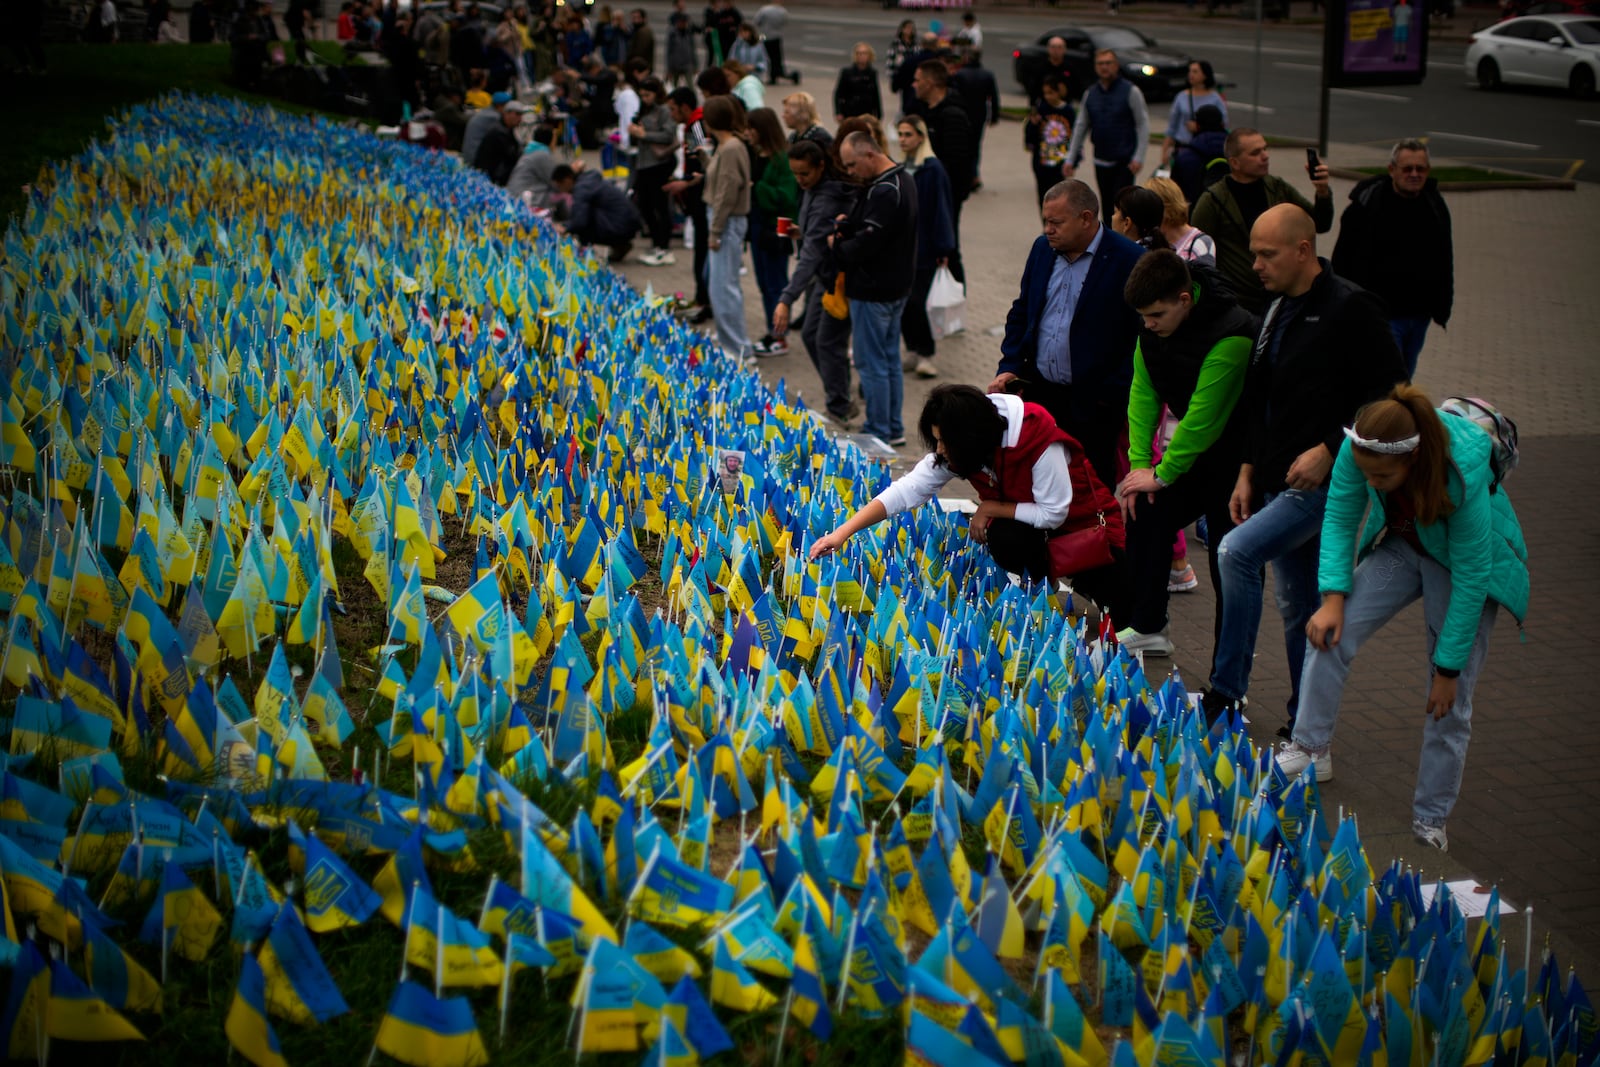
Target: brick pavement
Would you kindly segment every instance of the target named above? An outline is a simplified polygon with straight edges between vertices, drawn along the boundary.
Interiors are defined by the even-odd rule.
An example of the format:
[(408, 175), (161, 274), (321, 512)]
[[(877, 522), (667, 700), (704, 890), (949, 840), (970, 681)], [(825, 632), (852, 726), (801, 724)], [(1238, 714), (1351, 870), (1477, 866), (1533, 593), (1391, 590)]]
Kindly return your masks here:
[[(1592, 981), (1600, 967), (1600, 788), (1600, 704), (1587, 691), (1599, 651), (1589, 617), (1600, 593), (1600, 474), (1591, 458), (1598, 441), (1592, 417), (1600, 397), (1600, 302), (1593, 297), (1593, 250), (1600, 241), (1600, 186), (1580, 185), (1576, 192), (1484, 192), (1451, 194), (1457, 269), (1457, 305), (1449, 331), (1431, 331), (1417, 382), (1435, 398), (1458, 392), (1490, 397), (1517, 419), (1523, 437), (1523, 461), (1507, 488), (1517, 504), (1532, 554), (1533, 598), (1525, 641), (1503, 617), (1475, 700), (1477, 731), (1446, 857), (1426, 852), (1409, 837), (1409, 814), (1426, 681), (1420, 608), (1402, 614), (1357, 660), (1344, 703), (1334, 781), (1324, 788), (1328, 811), (1356, 810), (1375, 866), (1399, 856), (1431, 873), (1497, 882), (1510, 902), (1534, 905), (1537, 931)], [(984, 385), (995, 370), (999, 328), (1014, 297), (1027, 247), (1038, 231), (1032, 180), (1020, 147), (1021, 128), (1007, 122), (988, 131), (983, 188), (966, 206), (962, 238), (969, 277), (968, 330), (938, 344), (943, 379)], [(1267, 593), (1252, 694), (1257, 743), (1270, 743), (1288, 687), (1271, 592)], [(1172, 632), (1179, 649), (1173, 663), (1195, 687), (1204, 682), (1211, 649), (1211, 595), (1203, 585), (1195, 594), (1173, 598)], [(762, 374), (821, 407), (819, 382), (795, 336), (792, 354), (760, 361)], [(690, 290), (689, 255), (680, 249), (677, 267), (650, 269), (626, 262), (622, 270), (634, 283), (661, 291)], [(1334, 145), (1330, 161), (1351, 165), (1386, 162), (1387, 146)], [(906, 422), (912, 425), (931, 384), (909, 377), (905, 397)], [(753, 337), (763, 332), (753, 278), (744, 279)], [(1334, 180), (1341, 211), (1351, 182)], [(1278, 170), (1292, 172), (1292, 158), (1280, 152)], [(1518, 932), (1507, 948), (1522, 948)]]

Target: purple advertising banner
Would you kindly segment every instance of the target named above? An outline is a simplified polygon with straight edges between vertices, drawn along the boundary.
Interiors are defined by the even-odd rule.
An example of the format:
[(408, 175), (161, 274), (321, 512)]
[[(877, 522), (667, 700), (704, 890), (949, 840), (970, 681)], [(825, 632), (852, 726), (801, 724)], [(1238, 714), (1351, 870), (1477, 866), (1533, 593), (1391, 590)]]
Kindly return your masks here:
[(1426, 13), (1424, 0), (1346, 0), (1344, 7), (1345, 19), (1341, 69), (1346, 75), (1379, 74), (1419, 76), (1424, 71), (1425, 51), (1419, 39), (1425, 32)]

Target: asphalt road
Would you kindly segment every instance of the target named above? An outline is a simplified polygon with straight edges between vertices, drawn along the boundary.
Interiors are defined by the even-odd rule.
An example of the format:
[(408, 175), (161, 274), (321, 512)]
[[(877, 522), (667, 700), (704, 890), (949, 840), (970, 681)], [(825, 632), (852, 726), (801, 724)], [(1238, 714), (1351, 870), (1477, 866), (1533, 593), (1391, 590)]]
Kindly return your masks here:
[[(1387, 145), (1404, 136), (1429, 136), (1437, 155), (1548, 175), (1600, 180), (1600, 103), (1578, 101), (1556, 91), (1516, 89), (1487, 93), (1476, 88), (1464, 69), (1465, 42), (1435, 40), (1430, 47), (1429, 76), (1422, 85), (1332, 92), (1330, 140)], [(1222, 80), (1233, 85), (1227, 91), (1233, 124), (1252, 122), (1272, 135), (1314, 140), (1317, 132), (1321, 34), (1317, 27), (1264, 25), (1257, 99), (1255, 23), (1235, 17), (1150, 19), (1140, 12), (1176, 13), (1178, 6), (1161, 4), (1132, 9), (1120, 21), (1136, 26), (1166, 46), (1211, 60)], [(875, 4), (829, 5), (794, 0), (784, 42), (787, 63), (801, 71), (805, 87), (821, 99), (829, 99), (835, 78), (855, 41), (866, 40), (883, 53), (900, 19), (910, 15), (923, 30), (931, 18), (957, 25), (956, 13), (884, 11)], [(1104, 16), (1081, 17), (1042, 9), (982, 10), (985, 64), (996, 71), (1003, 93), (1021, 92), (1011, 76), (1011, 49), (1064, 22), (1104, 22)], [(652, 23), (665, 24), (666, 5), (651, 4)], [(1152, 125), (1165, 122), (1166, 105), (1152, 105)]]

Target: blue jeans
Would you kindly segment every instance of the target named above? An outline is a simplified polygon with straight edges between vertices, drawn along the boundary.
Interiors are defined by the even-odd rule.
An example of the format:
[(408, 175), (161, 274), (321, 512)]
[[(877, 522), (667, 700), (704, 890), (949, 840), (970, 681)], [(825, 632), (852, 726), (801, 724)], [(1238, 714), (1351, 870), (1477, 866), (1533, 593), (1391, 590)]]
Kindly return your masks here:
[(1430, 321), (1428, 315), (1418, 316), (1398, 316), (1390, 318), (1390, 328), (1396, 344), (1401, 351), (1406, 368), (1408, 380), (1413, 377), (1417, 366)]
[(709, 251), (708, 266), (708, 294), (716, 325), (718, 341), (727, 356), (738, 360), (750, 354), (751, 344), (745, 324), (744, 303), (739, 274), (748, 222), (747, 216), (729, 216), (718, 249)]
[(789, 271), (789, 255), (785, 252), (766, 248), (759, 240), (751, 240), (750, 247), (752, 271), (761, 297), (764, 315), (763, 332), (770, 332), (773, 311), (788, 281)]
[(900, 351), (901, 320), (906, 298), (888, 302), (874, 302), (851, 299), (850, 304), (855, 365), (859, 374), (866, 402), (866, 421), (863, 430), (888, 442), (901, 438), (904, 434), (901, 411), (903, 399), (903, 373)]
[(1210, 686), (1230, 702), (1247, 695), (1262, 607), (1265, 565), (1273, 565), (1276, 597), (1282, 621), (1292, 691), (1286, 712), (1293, 723), (1301, 692), (1300, 681), (1306, 646), (1305, 626), (1320, 604), (1317, 577), (1321, 525), (1326, 501), (1326, 489), (1288, 490), (1268, 495), (1265, 506), (1224, 536), (1216, 549), (1222, 587), (1223, 609)]
[[(1419, 596), (1423, 599), (1430, 666), (1451, 599), (1451, 574), (1442, 564), (1420, 554), (1401, 538), (1391, 537), (1381, 542), (1355, 570), (1351, 591), (1346, 599), (1343, 630), (1339, 642), (1327, 653), (1310, 647), (1305, 658), (1301, 687), (1304, 697), (1294, 731), (1294, 742), (1318, 754), (1331, 746), (1341, 698), (1351, 663), (1363, 643)], [(1497, 616), (1498, 605), (1492, 600), (1485, 602), (1473, 647), (1458, 679), (1456, 699), (1449, 713), (1438, 721), (1427, 715), (1414, 798), (1413, 819), (1431, 826), (1443, 826), (1457, 800), (1471, 729), (1472, 696)]]

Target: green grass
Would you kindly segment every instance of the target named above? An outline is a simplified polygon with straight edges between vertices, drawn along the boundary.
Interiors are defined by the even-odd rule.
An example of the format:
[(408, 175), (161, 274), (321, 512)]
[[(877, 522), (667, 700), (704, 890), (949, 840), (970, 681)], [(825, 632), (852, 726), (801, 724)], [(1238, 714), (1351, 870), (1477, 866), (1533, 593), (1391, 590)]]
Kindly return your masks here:
[[(272, 104), (281, 110), (305, 114), (309, 109), (237, 89), (229, 80), (230, 54), (228, 45), (165, 45), (134, 44), (110, 46), (71, 44), (47, 47), (48, 75), (11, 82), (11, 95), (21, 103), (16, 132), (6, 152), (0, 154), (0, 220), (19, 214), (25, 202), (21, 187), (36, 180), (44, 162), (76, 156), (92, 140), (105, 134), (109, 120), (126, 108), (171, 91), (225, 95)], [(335, 45), (333, 62), (344, 61)]]

